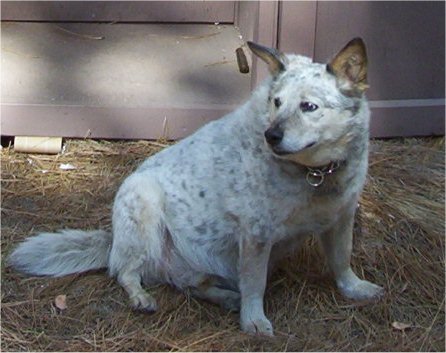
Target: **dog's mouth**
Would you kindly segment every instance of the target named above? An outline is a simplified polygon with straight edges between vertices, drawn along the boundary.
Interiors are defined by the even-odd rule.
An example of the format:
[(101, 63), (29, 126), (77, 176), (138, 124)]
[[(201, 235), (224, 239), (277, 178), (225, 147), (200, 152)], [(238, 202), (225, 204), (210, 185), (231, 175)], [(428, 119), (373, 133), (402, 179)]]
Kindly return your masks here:
[(291, 151), (290, 150), (286, 150), (280, 147), (280, 145), (274, 146), (270, 146), (274, 154), (278, 155), (279, 156), (284, 156), (298, 153), (309, 149), (315, 146), (316, 144), (316, 142), (311, 142), (304, 147), (296, 151), (295, 150)]
[(290, 155), (288, 154), (293, 154), (293, 152), (288, 151), (280, 149), (281, 148), (271, 146), (271, 148), (274, 154), (281, 156)]

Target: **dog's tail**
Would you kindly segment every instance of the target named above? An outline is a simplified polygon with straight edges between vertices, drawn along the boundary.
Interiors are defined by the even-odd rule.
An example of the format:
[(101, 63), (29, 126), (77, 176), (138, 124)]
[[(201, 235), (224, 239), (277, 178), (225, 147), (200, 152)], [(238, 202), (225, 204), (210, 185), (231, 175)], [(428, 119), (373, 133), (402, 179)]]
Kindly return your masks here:
[(60, 276), (108, 267), (108, 260), (112, 242), (112, 233), (100, 230), (91, 231), (69, 230), (63, 230), (56, 233), (42, 233), (36, 236), (29, 238), (18, 246), (11, 254), (8, 261), (11, 266), (17, 270), (31, 275), (60, 277)]

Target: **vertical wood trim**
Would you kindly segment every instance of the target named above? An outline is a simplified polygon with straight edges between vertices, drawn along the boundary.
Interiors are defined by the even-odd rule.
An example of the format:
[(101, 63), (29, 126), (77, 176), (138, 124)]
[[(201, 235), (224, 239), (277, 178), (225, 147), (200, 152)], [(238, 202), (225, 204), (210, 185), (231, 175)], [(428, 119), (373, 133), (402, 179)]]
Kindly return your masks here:
[(281, 1), (279, 16), (278, 37), (279, 50), (285, 52), (296, 53), (314, 58), (315, 43), (316, 37), (317, 13), (317, 1)]
[(234, 3), (233, 20), (234, 25), (240, 29), (240, 3), (238, 2), (236, 3)]
[(258, 18), (259, 23), (257, 36), (256, 40), (264, 45), (275, 47), (277, 44), (277, 33), (278, 15), (279, 1), (260, 1), (259, 5)]
[[(244, 41), (256, 41), (258, 30), (258, 26), (259, 24), (258, 19), (259, 7), (260, 1), (237, 1), (235, 7), (236, 7), (234, 21), (235, 25), (237, 26)], [(251, 84), (250, 86), (252, 90), (255, 85), (256, 70), (257, 68), (256, 61), (247, 46), (245, 48), (245, 53), (250, 55), (250, 60), (248, 60), (250, 64), (251, 80)]]
[(255, 35), (258, 25), (258, 13), (259, 1), (237, 1), (235, 5), (235, 12), (234, 23), (238, 28), (244, 40), (255, 40)]
[[(254, 34), (254, 41), (263, 45), (271, 47), (277, 47), (278, 33), (279, 1), (260, 1), (258, 9), (258, 21), (257, 30)], [(262, 64), (259, 65), (257, 57), (253, 62), (253, 67), (252, 84), (255, 86), (269, 75), (266, 65)]]

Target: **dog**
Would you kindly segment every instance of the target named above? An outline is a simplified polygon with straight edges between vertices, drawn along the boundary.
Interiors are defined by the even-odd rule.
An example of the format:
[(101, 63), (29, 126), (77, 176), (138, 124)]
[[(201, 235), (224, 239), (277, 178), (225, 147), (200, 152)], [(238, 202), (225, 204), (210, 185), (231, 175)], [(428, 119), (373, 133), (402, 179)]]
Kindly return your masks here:
[(149, 158), (123, 182), (118, 191), (113, 206), (111, 231), (62, 230), (57, 233), (44, 233), (29, 238), (17, 247), (10, 256), (9, 263), (17, 270), (31, 275), (62, 276), (106, 267), (128, 294), (133, 308), (150, 312), (158, 309), (155, 299), (143, 289), (142, 284), (168, 283), (197, 297), (239, 312), (241, 329), (248, 333), (272, 336), (274, 327), (264, 314), (263, 299), (268, 276), (277, 261), (296, 249), (308, 235), (314, 234), (318, 237), (339, 290), (345, 297), (357, 300), (380, 298), (384, 289), (356, 276), (350, 265), (354, 216), (368, 169), (369, 110), (365, 94), (367, 87), (367, 57), (364, 41), (355, 37), (326, 64), (315, 63), (308, 57), (283, 53), (248, 41), (248, 48), (268, 65), (270, 75), (254, 92), (249, 100), (235, 111), (202, 127), (190, 136)]

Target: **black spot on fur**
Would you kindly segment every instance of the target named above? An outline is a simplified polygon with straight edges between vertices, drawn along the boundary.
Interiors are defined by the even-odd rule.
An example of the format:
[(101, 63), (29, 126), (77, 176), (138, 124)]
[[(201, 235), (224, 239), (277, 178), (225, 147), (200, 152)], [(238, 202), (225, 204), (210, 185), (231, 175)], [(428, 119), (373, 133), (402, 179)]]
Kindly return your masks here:
[(250, 147), (250, 143), (248, 141), (244, 140), (242, 140), (241, 143), (243, 149), (246, 150)]
[(218, 234), (219, 232), (219, 223), (215, 221), (212, 221), (209, 225), (209, 227), (208, 227), (213, 234)]
[(200, 226), (196, 226), (195, 229), (197, 232), (197, 233), (201, 234), (205, 234), (207, 230), (207, 228), (206, 224), (201, 224)]
[(178, 203), (180, 203), (184, 205), (185, 205), (185, 206), (190, 208), (191, 206), (188, 202), (182, 199), (178, 199)]
[(253, 155), (255, 156), (258, 156), (262, 154), (262, 149), (258, 146), (257, 145), (253, 151)]
[(205, 196), (205, 191), (201, 190), (199, 193), (199, 196), (202, 198), (206, 197)]
[(230, 212), (226, 212), (224, 215), (224, 219), (227, 220), (234, 221), (238, 223), (240, 222), (240, 218), (236, 215)]

